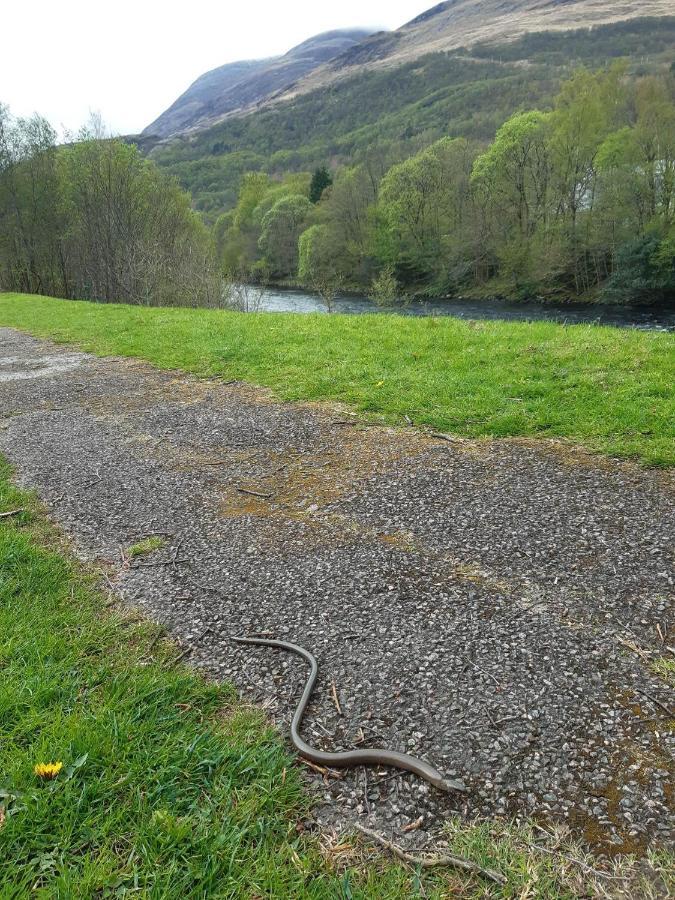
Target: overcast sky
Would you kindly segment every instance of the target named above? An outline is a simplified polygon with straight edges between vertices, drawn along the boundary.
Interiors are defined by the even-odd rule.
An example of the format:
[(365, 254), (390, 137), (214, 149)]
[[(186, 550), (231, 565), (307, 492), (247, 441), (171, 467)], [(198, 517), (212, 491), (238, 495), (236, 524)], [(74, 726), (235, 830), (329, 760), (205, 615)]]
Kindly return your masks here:
[(113, 132), (134, 133), (146, 126), (202, 73), (230, 61), (281, 54), (312, 35), (335, 28), (363, 26), (394, 29), (434, 4), (434, 0), (341, 0), (336, 4), (318, 0), (220, 0), (187, 0), (177, 3), (150, 0), (27, 0), (4, 0), (1, 17), (0, 66), (0, 99), (17, 117), (40, 111), (60, 130), (76, 131), (92, 111), (99, 111)]

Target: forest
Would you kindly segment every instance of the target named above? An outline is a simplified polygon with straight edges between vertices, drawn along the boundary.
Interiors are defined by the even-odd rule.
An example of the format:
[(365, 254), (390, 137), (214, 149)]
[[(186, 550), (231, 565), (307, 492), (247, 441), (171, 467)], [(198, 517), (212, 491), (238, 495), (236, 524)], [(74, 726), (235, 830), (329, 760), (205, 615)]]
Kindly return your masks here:
[(142, 157), (137, 148), (109, 136), (96, 118), (68, 145), (57, 145), (55, 130), (38, 114), (29, 119), (13, 119), (7, 108), (0, 104), (0, 289), (72, 298), (152, 304), (207, 306), (220, 302), (220, 278), (216, 270), (211, 234), (199, 215), (192, 209), (190, 195), (179, 187), (175, 179)]
[(560, 86), (580, 66), (596, 69), (621, 58), (627, 60), (629, 77), (664, 73), (673, 62), (672, 48), (675, 44), (675, 16), (655, 19), (644, 18), (563, 33), (539, 32), (505, 44), (480, 44), (454, 52), (431, 53), (391, 69), (367, 69), (286, 102), (259, 108), (199, 132), (159, 143), (145, 137), (130, 138), (163, 168), (178, 178), (208, 222), (235, 205), (242, 178), (247, 171), (264, 171), (277, 179), (291, 172), (313, 171), (328, 162), (332, 168), (359, 163), (374, 145), (386, 147), (392, 161), (403, 161), (442, 137), (463, 137), (486, 144), (493, 139), (497, 130), (511, 114), (530, 108), (549, 109)]
[(457, 134), (457, 122), (443, 135), (403, 153), (400, 141), (371, 142), (344, 164), (329, 156), (312, 171), (268, 172), (252, 166), (246, 150), (232, 153), (242, 169), (232, 207), (211, 221), (194, 209), (194, 200), (172, 175), (134, 145), (111, 137), (96, 120), (70, 143), (58, 145), (53, 128), (41, 117), (15, 120), (0, 106), (0, 288), (28, 293), (153, 305), (217, 306), (227, 302), (227, 284), (242, 282), (300, 284), (320, 294), (329, 307), (338, 290), (362, 291), (382, 305), (414, 297), (453, 296), (596, 300), (632, 304), (667, 303), (675, 298), (675, 72), (635, 75), (622, 60), (595, 71), (580, 66), (547, 103), (516, 111), (500, 125), (492, 139)]
[(245, 174), (236, 207), (218, 219), (214, 228), (219, 257), (225, 270), (262, 281), (296, 280), (330, 299), (340, 287), (366, 291), (377, 301), (386, 303), (409, 294), (435, 296), (460, 295), (586, 299), (599, 296), (616, 302), (653, 303), (673, 299), (675, 290), (675, 79), (672, 75), (627, 79), (623, 62), (594, 73), (582, 68), (563, 84), (550, 109), (521, 111), (508, 118), (489, 145), (462, 137), (443, 137), (405, 160), (391, 164), (390, 148), (373, 146), (360, 163), (331, 172), (321, 167), (313, 175), (292, 174), (278, 180), (261, 171)]

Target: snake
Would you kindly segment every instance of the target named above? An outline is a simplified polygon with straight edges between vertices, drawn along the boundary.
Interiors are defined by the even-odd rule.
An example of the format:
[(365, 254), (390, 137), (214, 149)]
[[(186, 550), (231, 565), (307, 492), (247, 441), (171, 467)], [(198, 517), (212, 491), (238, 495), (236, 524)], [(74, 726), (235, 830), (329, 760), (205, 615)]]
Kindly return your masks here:
[(300, 734), (300, 727), (308, 703), (313, 692), (318, 673), (318, 663), (313, 654), (301, 646), (287, 641), (253, 636), (232, 638), (236, 643), (277, 648), (296, 654), (304, 659), (310, 665), (310, 672), (291, 722), (291, 742), (300, 755), (311, 762), (324, 767), (342, 768), (362, 766), (384, 766), (410, 771), (426, 781), (441, 791), (448, 792), (452, 791), (463, 792), (467, 789), (462, 782), (444, 778), (441, 772), (426, 762), (411, 755), (383, 748), (363, 749), (335, 752), (317, 750), (304, 741)]

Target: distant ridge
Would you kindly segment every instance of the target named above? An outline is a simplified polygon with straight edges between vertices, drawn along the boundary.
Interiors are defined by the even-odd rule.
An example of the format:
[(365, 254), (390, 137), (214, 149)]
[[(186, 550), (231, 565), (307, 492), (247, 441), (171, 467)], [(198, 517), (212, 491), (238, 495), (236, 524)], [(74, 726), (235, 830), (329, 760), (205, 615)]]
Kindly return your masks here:
[(365, 39), (357, 46), (347, 50), (339, 57), (314, 70), (284, 94), (288, 98), (325, 86), (338, 79), (355, 74), (362, 68), (400, 65), (430, 53), (455, 50), (482, 42), (508, 42), (531, 32), (562, 31), (597, 26), (634, 18), (672, 16), (675, 12), (674, 0), (447, 0), (430, 8), (393, 32), (379, 32)]
[(234, 112), (249, 108), (286, 90), (314, 69), (356, 46), (373, 32), (367, 29), (347, 29), (327, 32), (308, 39), (279, 57), (230, 63), (209, 71), (196, 80), (174, 103), (143, 131), (143, 135), (164, 138), (189, 130), (205, 128)]

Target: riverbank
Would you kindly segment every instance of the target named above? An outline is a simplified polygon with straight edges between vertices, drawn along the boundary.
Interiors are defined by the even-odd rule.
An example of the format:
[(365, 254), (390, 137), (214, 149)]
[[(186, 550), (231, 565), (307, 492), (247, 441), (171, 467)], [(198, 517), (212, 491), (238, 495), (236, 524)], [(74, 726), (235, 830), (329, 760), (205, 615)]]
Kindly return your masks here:
[[(332, 302), (330, 312), (335, 314), (359, 315), (364, 314), (393, 314), (409, 317), (450, 317), (464, 319), (483, 319), (497, 321), (548, 321), (560, 324), (598, 324), (661, 331), (675, 331), (675, 308), (667, 309), (655, 307), (630, 307), (623, 305), (588, 302), (564, 303), (538, 299), (517, 301), (494, 297), (430, 298), (405, 299), (390, 306), (379, 307), (363, 294), (344, 292)], [(322, 298), (301, 288), (284, 285), (264, 286), (248, 285), (243, 292), (245, 299), (241, 311), (291, 312), (298, 313), (326, 313), (330, 311)]]
[(283, 400), (335, 400), (377, 420), (400, 425), (411, 423), (462, 437), (515, 437), (563, 439), (612, 456), (638, 459), (649, 465), (668, 466), (675, 464), (674, 340), (672, 335), (587, 325), (567, 326), (544, 322), (515, 323), (384, 316), (336, 317), (105, 305), (16, 294), (0, 294), (0, 323), (101, 354), (139, 357), (156, 365), (229, 380), (243, 380), (271, 388)]

